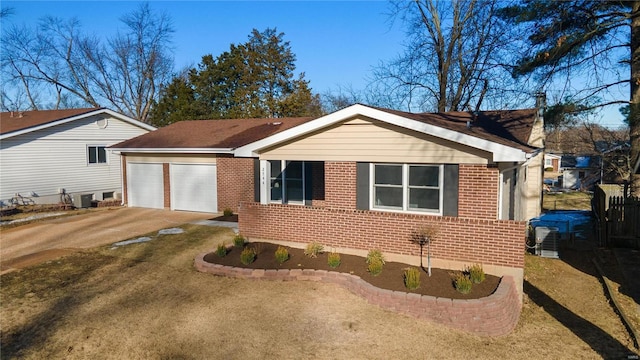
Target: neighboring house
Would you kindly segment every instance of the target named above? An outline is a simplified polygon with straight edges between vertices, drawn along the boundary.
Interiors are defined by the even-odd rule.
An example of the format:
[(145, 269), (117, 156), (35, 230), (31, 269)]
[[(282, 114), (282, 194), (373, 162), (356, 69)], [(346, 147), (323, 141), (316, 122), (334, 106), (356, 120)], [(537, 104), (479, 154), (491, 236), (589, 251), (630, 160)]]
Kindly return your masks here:
[(48, 110), (0, 113), (0, 199), (5, 206), (18, 194), (29, 197), (37, 204), (58, 203), (61, 199), (60, 194), (63, 190), (73, 198), (75, 204), (82, 199), (91, 201), (117, 197), (122, 191), (120, 157), (109, 153), (106, 149), (109, 145), (143, 134), (156, 128), (105, 108), (86, 108), (84, 109)]
[(561, 187), (565, 189), (573, 189), (577, 190), (589, 188), (598, 182), (599, 182), (601, 173), (601, 157), (596, 155), (563, 155), (561, 162), (561, 169), (562, 176)]
[(550, 153), (545, 153), (544, 158), (544, 165), (545, 171), (556, 173), (560, 172), (560, 165), (562, 156)]
[[(543, 166), (543, 120), (536, 109), (471, 113), (416, 114), (360, 105), (354, 105), (317, 119), (226, 120), (180, 122), (112, 147), (126, 158), (125, 189), (128, 206), (144, 206), (219, 212), (226, 207), (238, 212), (240, 232), (249, 238), (300, 244), (318, 241), (328, 249), (347, 249), (360, 252), (375, 248), (414, 264), (421, 250), (409, 240), (422, 225), (436, 227), (439, 233), (431, 247), (435, 266), (460, 269), (465, 265), (481, 262), (488, 273), (514, 276), (522, 291), (526, 221), (540, 214)], [(183, 205), (185, 198), (195, 203), (206, 197), (209, 208)], [(152, 194), (141, 184), (153, 184)]]

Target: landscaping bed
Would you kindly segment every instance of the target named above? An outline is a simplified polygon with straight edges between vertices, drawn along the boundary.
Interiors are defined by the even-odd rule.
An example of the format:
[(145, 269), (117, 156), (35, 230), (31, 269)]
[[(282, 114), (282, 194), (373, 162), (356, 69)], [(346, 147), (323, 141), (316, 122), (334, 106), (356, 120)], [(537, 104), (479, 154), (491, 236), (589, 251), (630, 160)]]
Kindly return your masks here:
[(327, 262), (328, 252), (321, 253), (315, 258), (306, 256), (303, 249), (286, 247), (289, 253), (289, 259), (281, 264), (277, 262), (274, 254), (279, 245), (263, 242), (254, 242), (246, 245), (256, 249), (256, 256), (255, 261), (247, 265), (243, 264), (240, 259), (241, 248), (237, 247), (228, 248), (228, 252), (224, 257), (220, 257), (214, 252), (205, 255), (203, 260), (209, 263), (244, 269), (310, 269), (331, 271), (355, 275), (374, 286), (383, 289), (425, 295), (442, 298), (459, 299), (477, 299), (489, 296), (496, 290), (500, 282), (500, 277), (488, 275), (482, 283), (474, 284), (469, 294), (462, 294), (455, 289), (453, 282), (453, 276), (456, 271), (433, 268), (431, 278), (426, 272), (426, 268), (420, 271), (420, 287), (414, 290), (408, 290), (404, 284), (404, 270), (411, 266), (403, 263), (387, 261), (384, 265), (381, 273), (375, 277), (367, 271), (367, 265), (363, 257), (352, 255), (340, 254), (340, 265), (336, 268), (331, 268)]

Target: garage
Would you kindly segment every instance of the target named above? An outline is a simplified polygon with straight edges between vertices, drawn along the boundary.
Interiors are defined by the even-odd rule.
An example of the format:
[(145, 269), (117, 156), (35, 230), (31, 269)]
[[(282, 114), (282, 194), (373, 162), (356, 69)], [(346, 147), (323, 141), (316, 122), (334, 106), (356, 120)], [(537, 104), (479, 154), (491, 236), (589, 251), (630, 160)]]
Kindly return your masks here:
[(155, 163), (127, 163), (127, 199), (129, 206), (162, 209), (164, 208), (164, 194), (163, 171), (163, 165)]
[(170, 164), (171, 202), (171, 210), (180, 210), (215, 213), (218, 211), (217, 206), (217, 169), (215, 164)]

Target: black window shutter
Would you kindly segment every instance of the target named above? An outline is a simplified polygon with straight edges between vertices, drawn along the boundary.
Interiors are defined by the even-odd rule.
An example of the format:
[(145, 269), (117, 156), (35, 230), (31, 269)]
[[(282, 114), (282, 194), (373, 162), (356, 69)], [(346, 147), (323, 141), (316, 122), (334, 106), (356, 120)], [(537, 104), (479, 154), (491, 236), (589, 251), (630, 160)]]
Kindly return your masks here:
[(254, 201), (256, 202), (260, 202), (260, 160), (258, 159), (254, 159), (254, 164), (253, 168), (254, 172)]
[(444, 185), (443, 196), (443, 216), (452, 216), (456, 217), (458, 216), (459, 170), (459, 166), (456, 164), (444, 164), (444, 177), (443, 181)]
[(313, 181), (312, 162), (303, 162), (304, 180), (304, 203), (307, 207), (312, 205), (313, 191)]
[(369, 196), (370, 192), (369, 185), (369, 176), (370, 172), (369, 171), (370, 167), (369, 163), (362, 162), (358, 162), (356, 165), (356, 208), (360, 210), (369, 210)]

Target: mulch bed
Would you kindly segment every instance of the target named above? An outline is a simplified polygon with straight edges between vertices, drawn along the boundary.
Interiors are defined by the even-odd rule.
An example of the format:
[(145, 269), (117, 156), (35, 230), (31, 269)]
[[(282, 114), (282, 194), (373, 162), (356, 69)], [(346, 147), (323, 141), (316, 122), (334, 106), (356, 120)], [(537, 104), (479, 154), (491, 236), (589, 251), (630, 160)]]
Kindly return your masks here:
[(263, 242), (258, 242), (247, 244), (257, 250), (256, 260), (247, 266), (240, 262), (240, 256), (241, 248), (232, 247), (225, 257), (220, 257), (213, 252), (205, 255), (204, 260), (212, 263), (241, 268), (262, 269), (309, 269), (333, 271), (353, 274), (379, 288), (454, 299), (476, 299), (491, 295), (496, 289), (500, 281), (499, 277), (486, 274), (486, 280), (480, 284), (474, 284), (470, 294), (462, 294), (455, 290), (452, 280), (453, 270), (432, 268), (432, 277), (427, 276), (426, 267), (421, 275), (421, 283), (419, 288), (415, 290), (408, 290), (404, 285), (403, 272), (409, 265), (402, 263), (386, 261), (382, 273), (377, 276), (370, 275), (366, 270), (365, 258), (358, 256), (341, 254), (341, 264), (335, 269), (329, 267), (327, 263), (327, 253), (322, 253), (316, 258), (311, 258), (304, 255), (304, 250), (287, 247), (289, 254), (289, 259), (282, 264), (277, 263), (274, 254), (279, 245)]
[(236, 214), (231, 214), (233, 215), (226, 216), (222, 215), (214, 218), (208, 219), (211, 220), (219, 221), (236, 222), (237, 224), (238, 220), (238, 215)]

